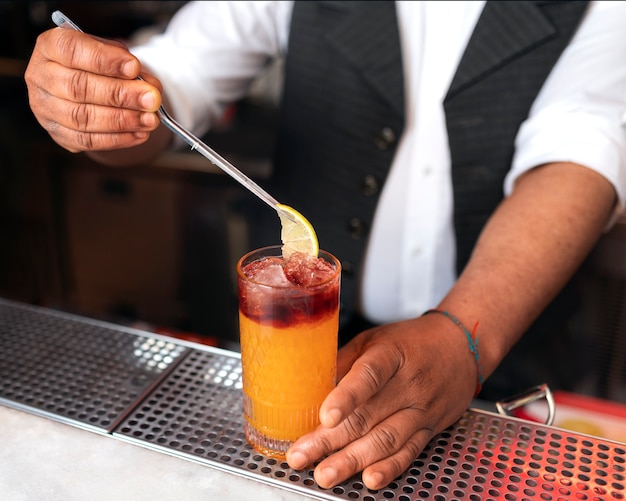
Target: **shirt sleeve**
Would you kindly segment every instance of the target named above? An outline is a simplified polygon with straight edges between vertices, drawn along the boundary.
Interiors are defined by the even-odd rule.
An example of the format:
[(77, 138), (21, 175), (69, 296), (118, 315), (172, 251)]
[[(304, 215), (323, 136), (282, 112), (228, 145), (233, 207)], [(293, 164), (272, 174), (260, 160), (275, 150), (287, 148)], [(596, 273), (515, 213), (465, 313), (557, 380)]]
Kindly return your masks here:
[(292, 2), (276, 1), (201, 1), (187, 3), (175, 14), (162, 34), (154, 35), (144, 44), (132, 47), (131, 51), (138, 57), (146, 69), (161, 81), (171, 114), (183, 125), (198, 135), (204, 134), (222, 115), (227, 105), (245, 96), (251, 83), (268, 65), (271, 59), (281, 57), (286, 49)]
[(626, 192), (626, 135), (624, 126), (626, 117), (626, 22), (626, 2), (608, 2), (593, 2), (572, 40), (553, 69), (531, 108), (528, 119), (522, 124), (516, 139), (516, 149), (511, 170), (505, 180), (504, 191), (507, 196), (512, 192), (515, 182), (521, 174), (535, 167), (549, 162), (566, 161), (583, 165), (603, 175), (614, 186), (618, 200), (613, 218), (609, 226), (624, 209)]

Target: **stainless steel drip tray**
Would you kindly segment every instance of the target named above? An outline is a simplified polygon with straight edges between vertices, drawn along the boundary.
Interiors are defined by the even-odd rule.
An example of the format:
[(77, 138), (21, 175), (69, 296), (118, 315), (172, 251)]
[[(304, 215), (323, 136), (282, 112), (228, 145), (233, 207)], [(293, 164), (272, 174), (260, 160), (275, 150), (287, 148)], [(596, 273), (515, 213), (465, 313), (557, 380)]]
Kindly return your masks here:
[(286, 463), (258, 454), (247, 444), (242, 431), (241, 389), (239, 359), (209, 352), (195, 351), (188, 355), (136, 410), (125, 419), (114, 432), (116, 436), (141, 445), (203, 463), (227, 471), (320, 499), (395, 500), (406, 501), (420, 499), (449, 500), (504, 500), (625, 499), (626, 446), (525, 421), (477, 410), (468, 410), (456, 424), (435, 437), (407, 471), (385, 489), (374, 491), (365, 488), (358, 476), (330, 490), (319, 489), (313, 478), (312, 470), (294, 471)]
[(109, 432), (190, 349), (180, 344), (140, 331), (51, 310), (24, 305), (0, 299), (0, 402), (15, 407), (99, 432)]
[(241, 368), (238, 354), (35, 307), (18, 304), (0, 299), (0, 403), (108, 435), (112, 437), (318, 499), (333, 500), (536, 500), (620, 500), (626, 498), (626, 445), (470, 408), (457, 423), (435, 437), (406, 471), (386, 488), (377, 491), (367, 490), (357, 476), (330, 490), (322, 490), (315, 482), (311, 470), (294, 471), (286, 463), (258, 454), (244, 439), (241, 403)]

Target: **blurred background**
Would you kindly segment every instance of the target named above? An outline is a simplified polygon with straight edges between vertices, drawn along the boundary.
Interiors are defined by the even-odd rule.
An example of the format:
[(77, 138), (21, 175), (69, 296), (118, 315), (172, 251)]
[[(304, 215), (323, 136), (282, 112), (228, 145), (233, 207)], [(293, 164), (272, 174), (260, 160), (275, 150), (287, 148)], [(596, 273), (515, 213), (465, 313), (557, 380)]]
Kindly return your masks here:
[[(189, 150), (165, 155), (154, 164), (119, 170), (100, 166), (81, 154), (73, 155), (58, 147), (38, 124), (30, 111), (23, 74), (37, 34), (53, 26), (49, 15), (60, 8), (87, 32), (121, 40), (130, 45), (162, 30), (169, 17), (185, 2), (173, 1), (42, 2), (0, 1), (0, 296), (185, 337), (210, 344), (237, 348), (236, 292), (233, 275), (236, 259), (247, 251), (245, 218), (237, 210), (249, 195), (241, 186), (198, 154)], [(220, 153), (260, 182), (269, 174), (278, 86), (273, 68), (252, 87), (249, 97), (230, 107), (221, 124), (204, 139)]]
[[(154, 164), (122, 169), (100, 167), (82, 154), (70, 154), (56, 145), (36, 122), (29, 108), (23, 74), (37, 34), (53, 26), (49, 16), (56, 8), (64, 11), (87, 32), (135, 43), (161, 30), (173, 13), (185, 2), (168, 1), (82, 2), (0, 1), (0, 297), (139, 327), (237, 350), (237, 316), (234, 271), (236, 259), (248, 250), (246, 221), (239, 208), (249, 195), (240, 186), (195, 152), (167, 153)], [(568, 365), (579, 374), (577, 392), (626, 403), (626, 219), (604, 235), (579, 273), (578, 283), (584, 298), (575, 322), (575, 339), (564, 340), (564, 352), (576, 354), (553, 362)], [(254, 85), (248, 97), (230, 108), (221, 125), (205, 137), (206, 142), (261, 183), (270, 174), (277, 100), (280, 94), (280, 63)]]

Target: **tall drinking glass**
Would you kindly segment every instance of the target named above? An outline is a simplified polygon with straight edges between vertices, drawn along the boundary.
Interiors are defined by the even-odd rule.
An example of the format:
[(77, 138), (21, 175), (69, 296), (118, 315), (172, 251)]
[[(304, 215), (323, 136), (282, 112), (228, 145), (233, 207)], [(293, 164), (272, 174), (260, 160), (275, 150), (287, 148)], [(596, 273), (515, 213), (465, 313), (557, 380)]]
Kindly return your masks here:
[(301, 436), (315, 429), (319, 423), (319, 409), (324, 399), (336, 384), (336, 367), (341, 263), (326, 251), (320, 251), (318, 259), (296, 254), (286, 264), (282, 258), (280, 245), (252, 251), (241, 258), (237, 265), (239, 296), (239, 312), (243, 386), (244, 428), (246, 438), (256, 450), (273, 457), (284, 458), (288, 447)]

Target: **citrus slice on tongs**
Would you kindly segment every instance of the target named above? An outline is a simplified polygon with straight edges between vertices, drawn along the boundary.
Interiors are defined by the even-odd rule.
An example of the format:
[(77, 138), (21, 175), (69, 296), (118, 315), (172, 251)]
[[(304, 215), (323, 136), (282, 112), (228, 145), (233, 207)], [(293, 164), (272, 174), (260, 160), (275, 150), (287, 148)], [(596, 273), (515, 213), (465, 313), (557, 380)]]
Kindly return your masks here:
[(287, 259), (295, 252), (300, 252), (314, 257), (318, 257), (319, 247), (317, 236), (313, 227), (309, 221), (300, 213), (288, 205), (278, 204), (277, 209), (281, 224), (281, 238), (283, 245), (282, 250), (283, 258)]

